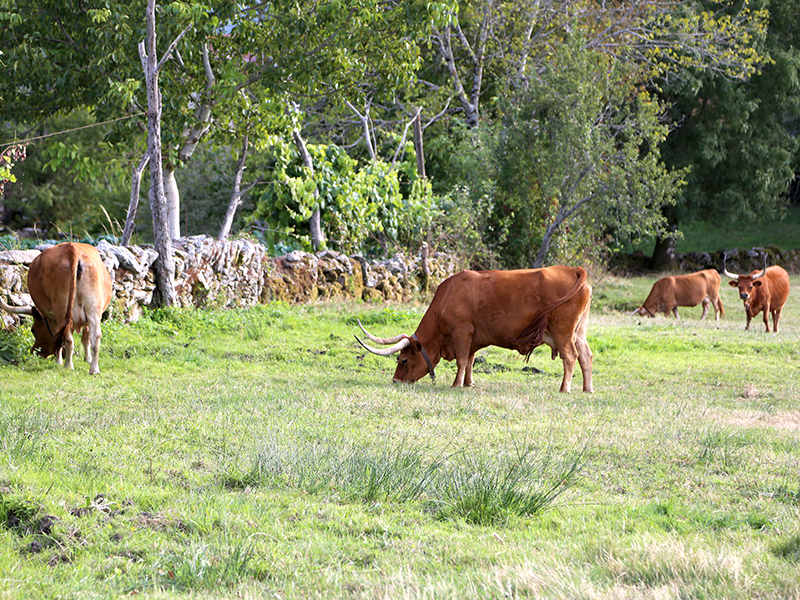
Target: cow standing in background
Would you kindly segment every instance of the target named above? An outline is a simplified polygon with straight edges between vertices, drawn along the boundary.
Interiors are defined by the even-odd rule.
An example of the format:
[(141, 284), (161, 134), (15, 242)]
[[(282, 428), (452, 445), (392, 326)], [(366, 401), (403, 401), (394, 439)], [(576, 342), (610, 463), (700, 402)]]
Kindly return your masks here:
[(773, 330), (776, 334), (779, 330), (779, 323), (783, 307), (788, 299), (790, 290), (790, 283), (788, 273), (779, 266), (766, 267), (766, 256), (765, 258), (765, 267), (760, 272), (756, 270), (747, 275), (738, 275), (728, 271), (724, 262), (723, 269), (726, 276), (730, 278), (729, 285), (738, 289), (740, 297), (743, 301), (747, 320), (745, 330), (749, 332), (751, 320), (762, 311), (766, 332), (770, 332), (769, 314), (772, 314)]
[(73, 332), (81, 331), (85, 360), (90, 363), (90, 374), (99, 374), (99, 351), (101, 335), (101, 317), (110, 302), (112, 291), (110, 276), (96, 248), (90, 245), (81, 243), (63, 243), (46, 249), (32, 261), (28, 273), (28, 290), (35, 306), (13, 307), (0, 300), (0, 307), (10, 313), (31, 315), (34, 321), (31, 330), (35, 338), (31, 351), (37, 350), (44, 358), (55, 354), (57, 364), (73, 369)]
[(544, 343), (552, 348), (552, 359), (561, 356), (564, 371), (560, 392), (569, 393), (576, 360), (581, 366), (584, 392), (592, 392), (592, 354), (586, 338), (592, 289), (584, 269), (561, 266), (555, 266), (539, 269), (504, 271), (463, 271), (452, 276), (440, 284), (429, 307), (413, 335), (402, 334), (391, 338), (379, 338), (366, 331), (359, 321), (362, 331), (371, 341), (392, 347), (379, 350), (371, 348), (356, 337), (359, 343), (372, 353), (387, 356), (399, 352), (394, 382), (416, 382), (427, 374), (434, 378), (434, 369), (441, 359), (457, 361), (457, 374), (452, 387), (473, 386), (473, 364), (477, 350), (491, 345), (516, 350), (527, 357), (538, 346)]
[(656, 281), (643, 305), (631, 313), (642, 316), (655, 317), (655, 313), (663, 312), (667, 317), (671, 311), (678, 320), (678, 310), (678, 306), (692, 307), (702, 303), (703, 311), (700, 320), (704, 320), (709, 310), (709, 306), (713, 306), (715, 313), (715, 320), (719, 320), (720, 316), (724, 317), (724, 311), (719, 292), (721, 279), (719, 273), (714, 269), (707, 269), (691, 274), (664, 277)]

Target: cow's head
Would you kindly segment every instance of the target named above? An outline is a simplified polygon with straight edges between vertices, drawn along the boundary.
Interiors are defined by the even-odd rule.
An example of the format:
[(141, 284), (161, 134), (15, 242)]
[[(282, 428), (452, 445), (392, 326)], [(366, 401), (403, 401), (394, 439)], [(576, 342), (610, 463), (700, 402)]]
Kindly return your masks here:
[(43, 316), (35, 306), (11, 306), (0, 300), (0, 308), (12, 314), (30, 315), (33, 319), (33, 323), (31, 327), (31, 331), (34, 336), (34, 343), (30, 351), (32, 354), (35, 350), (41, 357), (47, 357), (53, 355), (55, 351), (54, 337), (47, 319)]
[(728, 271), (726, 267), (725, 260), (723, 266), (724, 274), (731, 279), (729, 285), (738, 289), (740, 297), (743, 300), (745, 307), (748, 307), (757, 290), (762, 284), (761, 278), (766, 274), (766, 256), (765, 258), (765, 265), (762, 271), (757, 273), (755, 272), (745, 275), (735, 274)]
[(376, 343), (392, 346), (382, 349), (376, 349), (367, 345), (356, 336), (356, 340), (367, 350), (375, 355), (387, 356), (398, 353), (397, 366), (393, 379), (393, 383), (414, 383), (422, 378), (428, 373), (435, 382), (434, 366), (421, 341), (414, 336), (410, 336), (403, 334), (390, 338), (380, 338), (369, 333), (358, 320), (359, 326), (368, 339)]
[(31, 314), (33, 318), (33, 322), (31, 326), (31, 331), (34, 336), (34, 343), (30, 351), (32, 354), (35, 350), (41, 356), (46, 358), (55, 354), (55, 348), (54, 337), (47, 319), (33, 306)]
[(642, 305), (631, 313), (630, 312), (630, 316), (638, 315), (639, 316), (646, 316), (651, 318), (655, 318), (655, 313), (647, 308), (643, 305)]

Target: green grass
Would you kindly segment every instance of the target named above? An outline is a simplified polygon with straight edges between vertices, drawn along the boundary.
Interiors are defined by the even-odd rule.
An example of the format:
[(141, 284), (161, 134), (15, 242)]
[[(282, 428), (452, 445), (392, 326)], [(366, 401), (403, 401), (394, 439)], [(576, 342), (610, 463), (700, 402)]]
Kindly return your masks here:
[[(762, 221), (729, 223), (721, 221), (708, 223), (700, 221), (679, 224), (679, 230), (684, 236), (676, 241), (678, 253), (699, 252), (714, 252), (735, 248), (749, 249), (755, 247), (776, 246), (783, 250), (800, 250), (800, 206), (790, 206), (787, 211), (785, 218)], [(653, 239), (638, 245), (634, 248), (641, 250), (648, 255), (652, 255), (654, 244)]]
[(594, 394), (558, 394), (562, 368), (545, 347), (534, 352), (529, 363), (506, 349), (481, 350), (474, 389), (451, 390), (456, 365), (441, 362), (436, 385), (392, 386), (393, 360), (366, 354), (354, 341), (357, 317), (379, 336), (412, 331), (425, 307), (409, 305), (330, 304), (306, 306), (273, 304), (242, 311), (155, 311), (134, 326), (105, 322), (99, 376), (90, 377), (83, 362), (71, 373), (26, 353), (31, 337), (26, 328), (5, 337), (0, 392), (0, 588), (6, 597), (300, 598), (657, 598), (785, 598), (800, 595), (800, 337), (800, 301), (795, 290), (785, 310), (781, 333), (745, 332), (743, 310), (732, 289), (721, 290), (727, 319), (698, 321), (701, 308), (681, 309), (681, 319), (627, 317), (646, 296), (655, 278), (606, 278), (595, 283), (589, 339), (594, 353)]

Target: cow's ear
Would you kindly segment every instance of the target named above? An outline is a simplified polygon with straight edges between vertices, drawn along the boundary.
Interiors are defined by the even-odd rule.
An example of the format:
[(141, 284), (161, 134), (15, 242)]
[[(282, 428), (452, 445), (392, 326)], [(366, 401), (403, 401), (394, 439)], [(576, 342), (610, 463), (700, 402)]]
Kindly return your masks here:
[(32, 309), (31, 315), (32, 315), (35, 321), (40, 321), (44, 320), (42, 315), (35, 306)]
[(738, 279), (734, 280), (730, 280), (728, 284), (732, 287), (738, 287)]
[(757, 280), (753, 282), (753, 286), (756, 287), (758, 287), (762, 285), (762, 281), (761, 280)]
[(411, 347), (412, 347), (414, 351), (419, 353), (422, 349), (422, 345), (420, 341), (418, 340), (413, 340)]

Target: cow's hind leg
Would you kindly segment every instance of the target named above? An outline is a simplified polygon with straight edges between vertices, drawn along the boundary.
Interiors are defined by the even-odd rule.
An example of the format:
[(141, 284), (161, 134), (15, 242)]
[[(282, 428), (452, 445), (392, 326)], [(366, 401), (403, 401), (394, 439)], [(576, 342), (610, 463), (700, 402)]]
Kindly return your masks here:
[(578, 353), (574, 341), (570, 339), (565, 343), (562, 344), (558, 349), (562, 359), (564, 372), (560, 392), (565, 393), (569, 393), (571, 389), (571, 384), (574, 372), (575, 364), (578, 357)]
[(781, 317), (782, 311), (782, 307), (772, 311), (773, 323), (773, 332), (778, 333), (779, 322)]
[(583, 379), (583, 391), (587, 393), (593, 392), (592, 373), (592, 368), (593, 356), (586, 337), (587, 334), (589, 313), (588, 306), (586, 311), (583, 315), (576, 331), (575, 342), (578, 354), (578, 360), (581, 368)]
[(82, 330), (81, 340), (84, 351), (84, 361), (87, 363), (91, 363), (90, 337), (88, 327), (84, 327)]
[(563, 364), (563, 375), (560, 392), (565, 393), (569, 393), (571, 389), (571, 384), (574, 372), (575, 363), (579, 356), (579, 351), (576, 347), (574, 336), (571, 331), (568, 335), (553, 328), (549, 328), (546, 332), (544, 338), (544, 342), (551, 347), (551, 359), (554, 360), (560, 356)]
[(100, 321), (100, 316), (91, 316), (89, 319), (89, 324), (85, 327), (88, 331), (88, 335), (90, 346), (91, 357), (89, 374), (99, 374), (99, 353), (101, 337), (102, 337)]
[[(709, 311), (709, 309), (712, 303), (709, 297), (707, 295), (702, 302), (702, 313), (700, 319), (701, 320), (705, 319)], [(715, 313), (716, 315), (716, 308)]]
[(64, 367), (70, 369), (74, 369), (73, 361), (74, 345), (74, 341), (72, 333), (68, 328), (64, 335), (63, 342), (63, 346), (62, 350), (64, 354)]

